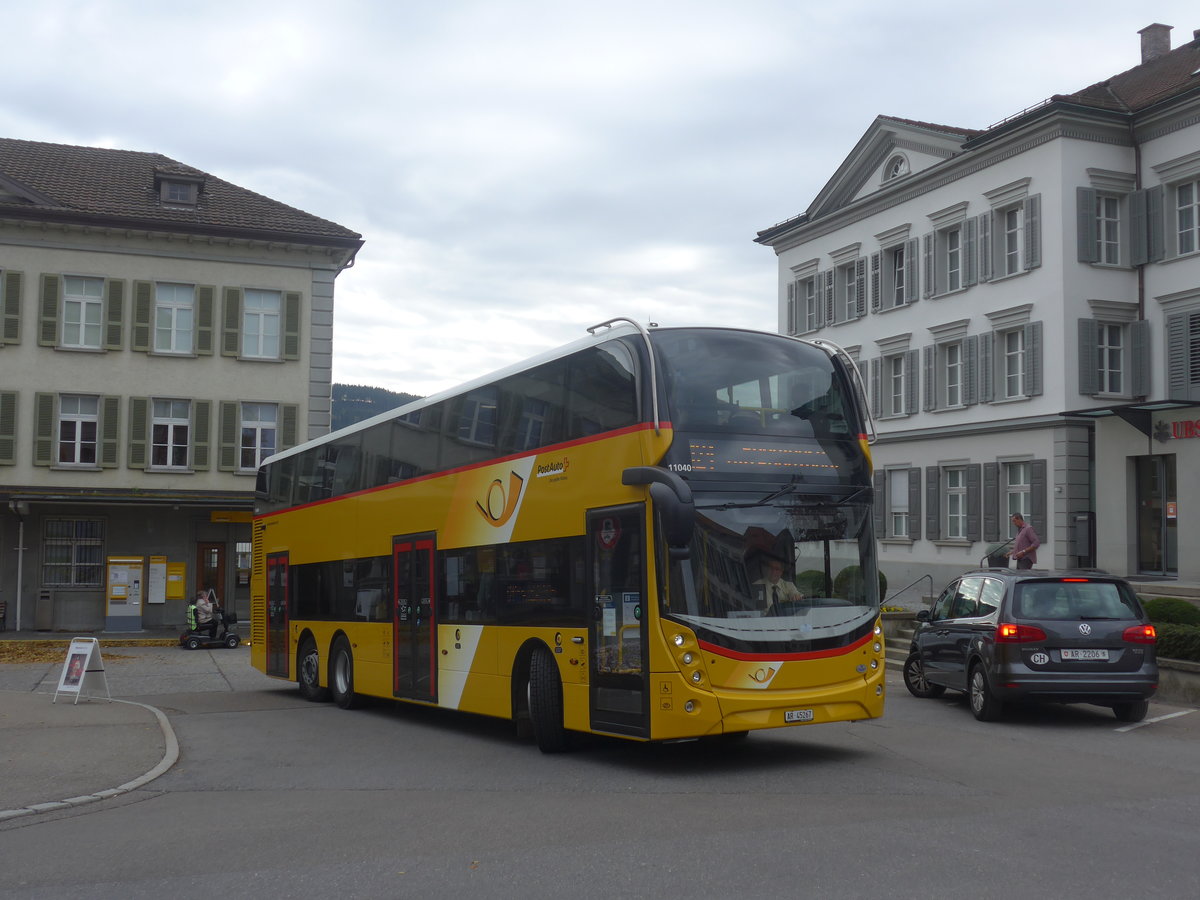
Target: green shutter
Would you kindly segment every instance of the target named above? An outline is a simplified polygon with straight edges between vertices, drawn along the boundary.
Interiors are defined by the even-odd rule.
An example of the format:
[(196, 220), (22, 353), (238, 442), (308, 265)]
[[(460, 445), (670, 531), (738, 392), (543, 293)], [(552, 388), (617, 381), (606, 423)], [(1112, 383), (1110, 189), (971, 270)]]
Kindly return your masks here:
[(17, 392), (3, 391), (0, 395), (0, 465), (14, 465), (16, 461)]
[(154, 309), (153, 298), (153, 285), (146, 281), (133, 281), (133, 319), (131, 331), (131, 349), (136, 351), (149, 352), (151, 348), (152, 318)]
[(1096, 208), (1097, 196), (1095, 189), (1079, 186), (1076, 191), (1077, 207), (1077, 260), (1083, 263), (1093, 263), (1099, 261), (1097, 209)]
[(281, 451), (294, 446), (298, 443), (298, 424), (299, 406), (295, 404), (280, 404), (279, 410), (280, 424), (279, 438), (276, 451)]
[(21, 307), (23, 280), (23, 273), (14, 271), (5, 271), (0, 287), (2, 294), (0, 298), (0, 346), (7, 344), (18, 344), (20, 340)]
[(297, 292), (286, 292), (283, 297), (283, 333), (282, 358), (286, 360), (298, 360), (300, 356), (300, 334), (301, 294)]
[(106, 396), (101, 398), (100, 446), (99, 463), (102, 468), (114, 468), (118, 466), (119, 440), (119, 420), (120, 398), (116, 396)]
[(240, 350), (240, 337), (242, 294), (241, 290), (236, 288), (225, 288), (224, 293), (221, 355), (238, 357)]
[(54, 447), (55, 413), (56, 395), (51, 393), (35, 393), (34, 464), (40, 466), (51, 466), (55, 460)]
[(235, 471), (239, 466), (239, 403), (235, 401), (219, 401), (219, 457), (218, 468), (222, 471)]
[(108, 279), (106, 286), (106, 322), (104, 344), (104, 348), (110, 350), (120, 350), (123, 346), (124, 314), (124, 281), (119, 279)]
[(60, 292), (60, 278), (56, 275), (42, 274), (41, 282), (39, 337), (38, 342), (40, 346), (56, 346), (58, 339), (58, 319)]
[(214, 348), (214, 318), (216, 287), (208, 285), (201, 285), (196, 288), (196, 313), (195, 354), (212, 356)]
[(148, 423), (149, 399), (142, 397), (131, 397), (129, 401), (128, 458), (128, 467), (138, 469), (146, 469), (147, 463)]
[(1095, 319), (1083, 318), (1078, 320), (1077, 331), (1079, 393), (1086, 396), (1092, 396), (1099, 393), (1099, 367), (1098, 356), (1099, 326)]
[(211, 431), (211, 410), (212, 402), (208, 400), (196, 400), (193, 404), (192, 459), (192, 470), (197, 471), (207, 471), (210, 467), (209, 459), (210, 455)]

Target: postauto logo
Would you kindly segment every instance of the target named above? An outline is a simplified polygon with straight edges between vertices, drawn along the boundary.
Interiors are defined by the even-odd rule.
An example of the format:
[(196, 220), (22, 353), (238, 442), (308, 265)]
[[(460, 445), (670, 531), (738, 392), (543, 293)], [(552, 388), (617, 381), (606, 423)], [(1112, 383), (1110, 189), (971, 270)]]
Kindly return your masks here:
[(515, 471), (509, 471), (507, 487), (501, 478), (494, 478), (486, 488), (482, 499), (476, 501), (476, 506), (486, 522), (496, 528), (504, 527), (512, 518), (518, 507), (525, 479)]

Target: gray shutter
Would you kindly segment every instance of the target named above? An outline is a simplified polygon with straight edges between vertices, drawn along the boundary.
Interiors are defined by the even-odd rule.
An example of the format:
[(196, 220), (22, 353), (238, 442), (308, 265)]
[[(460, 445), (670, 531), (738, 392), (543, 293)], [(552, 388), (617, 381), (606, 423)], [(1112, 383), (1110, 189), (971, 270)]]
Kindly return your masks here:
[(196, 313), (195, 320), (196, 324), (194, 352), (198, 355), (212, 356), (214, 349), (214, 323), (216, 299), (216, 287), (209, 285), (196, 286)]
[(970, 335), (963, 340), (963, 372), (962, 401), (966, 406), (975, 405), (978, 401), (978, 394), (979, 364), (978, 355), (979, 335)]
[(148, 423), (149, 399), (142, 397), (129, 397), (128, 468), (145, 469), (147, 465), (148, 447)]
[(905, 243), (905, 278), (904, 299), (906, 303), (916, 302), (921, 296), (918, 288), (920, 267), (919, 262), (920, 249), (918, 238), (912, 238)]
[(1147, 190), (1138, 190), (1131, 194), (1129, 199), (1130, 215), (1130, 244), (1131, 262), (1133, 266), (1143, 265), (1149, 262), (1149, 239), (1147, 221)]
[(931, 232), (923, 235), (923, 259), (924, 279), (922, 296), (928, 298), (932, 296), (934, 291), (934, 236)]
[(1041, 243), (1040, 194), (1035, 194), (1026, 198), (1024, 206), (1025, 246), (1024, 270), (1028, 270), (1041, 265)]
[(38, 466), (50, 466), (55, 462), (54, 443), (56, 395), (51, 393), (39, 393), (34, 394), (35, 411), (34, 436), (34, 464)]
[(224, 298), (221, 354), (225, 356), (238, 356), (240, 351), (240, 336), (242, 293), (240, 289), (227, 287), (224, 291)]
[(995, 337), (992, 331), (979, 336), (978, 399), (979, 403), (989, 403), (993, 401), (994, 381), (993, 350)]
[[(1030, 507), (1032, 523), (1036, 532), (1043, 541), (1047, 539), (1049, 532), (1049, 525), (1047, 517), (1048, 511), (1047, 463), (1045, 459), (1035, 459), (1030, 462)], [(1039, 566), (1046, 568), (1054, 568), (1048, 560), (1039, 560)]]
[(1098, 357), (1099, 325), (1094, 319), (1082, 318), (1078, 320), (1078, 371), (1079, 393), (1088, 396), (1096, 395), (1099, 391), (1099, 368)]
[(974, 285), (978, 282), (977, 261), (977, 221), (973, 218), (967, 218), (962, 225), (962, 253), (963, 287), (969, 287)]
[(791, 335), (796, 333), (795, 321), (797, 283), (794, 281), (787, 285), (786, 312), (786, 333)]
[(151, 337), (153, 326), (154, 303), (153, 298), (153, 284), (146, 281), (134, 281), (132, 289), (133, 301), (133, 311), (131, 331), (131, 349), (135, 351), (149, 352), (152, 346)]
[(925, 533), (928, 540), (934, 541), (940, 539), (940, 469), (936, 466), (929, 466), (925, 468), (926, 478), (925, 494), (926, 498), (925, 519)]
[(207, 471), (210, 467), (211, 429), (211, 411), (212, 401), (206, 400), (195, 400), (193, 404), (193, 415), (191, 467), (194, 471)]
[(909, 539), (915, 541), (921, 539), (921, 468), (913, 467), (908, 470), (909, 484)]
[(877, 418), (882, 416), (882, 376), (881, 371), (882, 365), (882, 361), (880, 357), (870, 359), (871, 385), (871, 407), (873, 416)]
[(839, 320), (835, 313), (835, 269), (830, 269), (825, 272), (825, 278), (823, 303), (824, 307), (824, 322), (828, 324), (832, 324)]
[(1146, 233), (1148, 262), (1156, 262), (1162, 260), (1165, 255), (1164, 215), (1164, 189), (1162, 185), (1157, 185), (1146, 190)]
[(1151, 368), (1150, 323), (1146, 320), (1139, 320), (1130, 324), (1130, 390), (1133, 397), (1140, 398), (1149, 396), (1152, 384)]
[(978, 279), (980, 283), (990, 281), (992, 276), (991, 212), (986, 212), (978, 216)]
[(0, 391), (0, 465), (15, 465), (16, 459), (17, 402), (18, 398), (17, 392), (7, 391)]
[(219, 418), (219, 446), (218, 469), (222, 471), (235, 471), (239, 466), (239, 403), (235, 401), (220, 401), (218, 414)]
[[(824, 304), (825, 280), (829, 272), (817, 272), (813, 278), (814, 288), (813, 301), (815, 309), (816, 328), (820, 328), (825, 325)], [(807, 307), (804, 314), (807, 321)]]
[(999, 465), (993, 462), (983, 464), (983, 540), (993, 542), (1000, 540), (999, 513)]
[(38, 342), (40, 346), (56, 346), (58, 341), (58, 321), (61, 281), (58, 275), (42, 274), (41, 281), (39, 334)]
[(915, 349), (909, 351), (905, 356), (905, 384), (906, 392), (904, 413), (911, 415), (920, 411), (920, 351)]
[(1025, 388), (1026, 396), (1041, 396), (1043, 390), (1042, 322), (1038, 321), (1026, 324), (1024, 337), (1025, 347)]
[[(1167, 352), (1168, 398), (1175, 400), (1200, 400), (1200, 311), (1183, 312), (1167, 316)], [(1197, 370), (1197, 375), (1193, 377), (1192, 370)]]
[(124, 281), (119, 279), (108, 279), (106, 285), (106, 305), (104, 348), (108, 350), (120, 350), (123, 346), (124, 316)]
[(1077, 258), (1080, 263), (1093, 263), (1099, 261), (1098, 226), (1096, 210), (1097, 192), (1092, 188), (1078, 187), (1076, 191), (1077, 207)]
[(967, 539), (972, 542), (977, 542), (981, 540), (980, 489), (981, 464), (970, 464), (966, 468), (967, 519), (966, 523)]
[(886, 530), (886, 509), (888, 502), (887, 475), (885, 471), (876, 471), (873, 478), (874, 495), (873, 512), (873, 521), (876, 540), (889, 536)]
[(931, 411), (937, 409), (937, 393), (935, 389), (936, 384), (935, 367), (937, 350), (937, 346), (927, 346), (923, 348), (924, 364), (924, 411)]
[[(282, 354), (283, 360), (298, 360), (300, 356), (301, 304), (301, 294), (297, 292), (284, 292), (283, 297), (283, 319)], [(858, 305), (862, 306), (861, 292)]]
[(298, 428), (299, 406), (295, 404), (279, 404), (279, 419), (280, 423), (279, 436), (279, 443), (276, 449), (276, 453), (294, 446), (298, 443)]
[(870, 255), (871, 285), (871, 307), (872, 311), (877, 312), (882, 309), (881, 260), (882, 256), (881, 252), (877, 251)]
[(101, 468), (114, 468), (118, 466), (119, 458), (119, 422), (120, 397), (114, 396), (103, 396), (100, 401), (101, 419), (99, 424), (100, 438), (100, 445), (98, 459)]
[(18, 344), (20, 340), (21, 308), (23, 277), (21, 272), (8, 270), (4, 272), (0, 288), (2, 292), (2, 302), (0, 302), (0, 346), (7, 344)]

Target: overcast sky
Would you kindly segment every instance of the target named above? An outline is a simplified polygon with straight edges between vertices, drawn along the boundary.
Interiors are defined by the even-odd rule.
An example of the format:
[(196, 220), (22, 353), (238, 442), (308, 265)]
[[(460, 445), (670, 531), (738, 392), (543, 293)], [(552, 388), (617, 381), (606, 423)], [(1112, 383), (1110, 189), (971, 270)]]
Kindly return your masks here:
[(753, 242), (756, 232), (803, 211), (878, 114), (982, 129), (1053, 94), (1071, 92), (1139, 64), (1139, 30), (1155, 21), (1174, 26), (1173, 48), (1200, 29), (1200, 6), (1180, 0), (1011, 0), (1005, 3), (872, 0), (644, 0), (585, 3), (568, 0), (399, 0), (103, 2), (96, 0), (0, 0), (5, 39), (0, 56), (0, 136), (158, 152), (361, 233), (367, 244), (336, 285), (334, 380), (427, 395), (584, 335), (586, 327), (619, 314), (662, 324), (723, 324), (771, 330), (776, 327), (774, 252)]

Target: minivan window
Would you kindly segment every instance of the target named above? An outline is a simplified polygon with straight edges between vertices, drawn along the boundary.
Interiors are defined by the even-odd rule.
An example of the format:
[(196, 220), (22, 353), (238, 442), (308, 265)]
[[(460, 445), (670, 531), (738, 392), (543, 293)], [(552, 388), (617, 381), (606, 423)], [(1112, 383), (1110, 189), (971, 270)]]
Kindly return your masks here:
[(1026, 582), (1018, 585), (1014, 601), (1014, 614), (1023, 618), (1060, 620), (1140, 618), (1133, 596), (1122, 591), (1116, 583), (1092, 581), (1056, 581), (1052, 582)]

